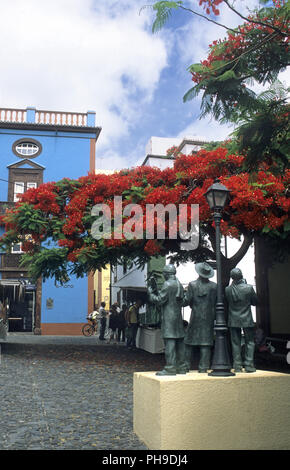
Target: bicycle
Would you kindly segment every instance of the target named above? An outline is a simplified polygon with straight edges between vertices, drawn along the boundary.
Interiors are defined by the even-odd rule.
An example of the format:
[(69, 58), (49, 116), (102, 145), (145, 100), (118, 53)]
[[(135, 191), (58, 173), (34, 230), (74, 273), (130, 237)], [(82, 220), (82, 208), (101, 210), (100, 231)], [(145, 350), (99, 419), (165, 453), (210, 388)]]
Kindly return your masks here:
[(92, 323), (86, 323), (82, 328), (82, 334), (87, 337), (94, 335), (98, 330), (98, 325), (96, 321), (95, 324), (91, 322)]

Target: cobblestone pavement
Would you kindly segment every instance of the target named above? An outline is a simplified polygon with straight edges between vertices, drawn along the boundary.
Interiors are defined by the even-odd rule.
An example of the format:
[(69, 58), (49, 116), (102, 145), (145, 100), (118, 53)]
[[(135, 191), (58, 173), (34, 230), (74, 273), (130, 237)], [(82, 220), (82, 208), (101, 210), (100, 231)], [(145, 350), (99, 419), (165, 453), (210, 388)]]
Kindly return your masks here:
[(38, 337), (26, 335), (9, 335), (7, 342), (1, 344), (1, 363), (0, 367), (1, 397), (0, 403), (1, 413), (1, 450), (63, 450), (67, 449), (114, 450), (147, 450), (133, 432), (133, 412), (132, 408), (133, 394), (133, 372), (159, 370), (163, 367), (164, 356), (151, 354), (141, 350), (130, 351), (124, 345), (100, 343), (95, 336), (91, 338), (77, 337)]

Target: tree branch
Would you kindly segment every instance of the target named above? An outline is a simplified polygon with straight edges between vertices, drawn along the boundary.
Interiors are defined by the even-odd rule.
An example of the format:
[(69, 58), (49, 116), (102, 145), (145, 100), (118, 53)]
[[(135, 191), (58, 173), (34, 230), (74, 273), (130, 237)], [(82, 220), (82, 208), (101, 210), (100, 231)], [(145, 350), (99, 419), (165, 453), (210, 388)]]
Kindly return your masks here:
[(228, 260), (232, 268), (236, 267), (236, 266), (246, 254), (253, 241), (253, 234), (251, 233), (245, 233), (244, 236), (243, 242), (241, 246), (237, 252), (231, 257)]
[[(187, 8), (181, 5), (178, 5), (178, 8), (191, 12), (191, 13), (200, 17), (223, 28), (232, 32), (237, 33), (237, 31), (227, 26), (212, 19), (189, 8)], [(239, 34), (246, 35), (246, 33), (243, 33), (239, 32)]]
[(244, 16), (235, 9), (228, 1), (229, 0), (223, 0), (223, 1), (228, 7), (229, 8), (241, 18), (251, 23), (258, 24), (264, 26), (269, 27), (280, 34), (286, 37), (289, 35), (283, 32), (278, 28), (267, 23), (264, 23), (264, 22), (251, 19)]
[[(247, 234), (243, 234), (243, 240), (242, 244), (238, 250), (232, 257), (228, 258), (222, 253), (221, 252), (222, 263), (225, 263), (229, 265), (230, 269), (234, 268), (241, 260), (244, 257), (247, 252), (253, 241), (253, 234), (251, 233), (245, 233)], [(212, 245), (214, 258), (215, 260), (216, 244), (215, 234), (215, 230), (212, 226), (207, 228), (207, 233), (209, 237), (211, 245)]]
[[(248, 53), (253, 51), (251, 50), (256, 50), (257, 48), (261, 46), (265, 43), (273, 39), (277, 36), (277, 33), (270, 33), (269, 35), (265, 37), (257, 44), (256, 44), (249, 49), (225, 64), (224, 64), (221, 66), (214, 69), (214, 72), (218, 71), (218, 70), (223, 68), (227, 66), (232, 63), (234, 63), (236, 64), (232, 67), (234, 68), (239, 61), (241, 57), (248, 54)], [(252, 76), (253, 75), (249, 75), (249, 77), (246, 76), (243, 80)]]

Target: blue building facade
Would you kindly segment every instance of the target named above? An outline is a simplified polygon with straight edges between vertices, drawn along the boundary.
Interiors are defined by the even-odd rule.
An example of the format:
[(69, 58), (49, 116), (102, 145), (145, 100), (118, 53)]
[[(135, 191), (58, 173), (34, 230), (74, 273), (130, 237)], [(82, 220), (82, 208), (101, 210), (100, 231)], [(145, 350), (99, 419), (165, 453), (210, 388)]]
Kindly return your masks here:
[[(32, 187), (38, 187), (42, 182), (57, 181), (65, 177), (74, 179), (95, 171), (95, 148), (101, 129), (95, 126), (95, 112), (80, 113), (45, 111), (39, 111), (32, 107), (25, 110), (0, 109), (0, 209), (2, 214), (17, 201), (17, 195)], [(10, 254), (0, 254), (0, 299), (4, 305), (10, 331), (31, 331), (37, 334), (80, 334), (82, 325), (86, 320), (87, 313), (93, 310), (94, 302), (94, 284), (93, 275), (79, 279), (72, 277), (65, 286), (57, 286), (52, 278), (44, 282), (40, 279), (35, 286), (32, 285), (25, 270), (19, 267), (21, 255), (21, 246), (14, 246)], [(5, 231), (2, 225), (0, 231)]]

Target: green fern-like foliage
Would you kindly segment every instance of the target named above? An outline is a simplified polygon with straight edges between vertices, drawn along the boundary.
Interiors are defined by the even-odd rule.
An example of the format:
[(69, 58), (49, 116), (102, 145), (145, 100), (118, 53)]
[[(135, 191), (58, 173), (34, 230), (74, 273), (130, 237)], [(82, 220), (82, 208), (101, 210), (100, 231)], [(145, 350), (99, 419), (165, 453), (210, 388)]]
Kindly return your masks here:
[[(266, 161), (270, 164), (274, 164), (282, 172), (289, 163), (289, 106), (286, 98), (289, 91), (282, 86), (277, 80), (279, 73), (287, 68), (290, 62), (290, 52), (287, 44), (286, 37), (289, 24), (289, 1), (278, 10), (270, 7), (262, 8), (256, 13), (255, 20), (260, 22), (259, 27), (252, 24), (246, 23), (233, 30), (229, 31), (227, 37), (222, 41), (215, 41), (210, 47), (208, 58), (201, 63), (190, 65), (189, 70), (193, 77), (195, 84), (184, 96), (184, 103), (201, 95), (200, 119), (210, 114), (221, 123), (231, 122), (239, 126), (234, 134), (237, 139), (239, 153), (245, 154), (247, 169), (254, 169), (259, 162)], [(270, 84), (270, 88), (258, 96), (252, 89), (255, 83), (263, 85)], [(269, 26), (265, 27), (264, 22)]]
[(256, 167), (259, 161), (264, 161), (274, 165), (277, 171), (283, 172), (289, 165), (290, 155), (290, 127), (289, 123), (290, 107), (287, 101), (287, 98), (290, 88), (285, 88), (282, 83), (277, 81), (266, 91), (257, 96), (256, 103), (256, 108), (254, 112), (248, 111), (236, 117), (240, 124), (233, 134), (236, 138), (239, 152), (245, 152), (247, 156), (246, 163), (248, 169), (252, 169)]
[(159, 1), (152, 5), (147, 5), (143, 7), (140, 11), (145, 8), (152, 8), (156, 14), (155, 19), (152, 26), (152, 33), (156, 33), (162, 29), (168, 21), (171, 16), (172, 12), (172, 10), (174, 10), (178, 9), (183, 2), (181, 1), (167, 1), (163, 0), (165, 1)]
[(41, 275), (44, 280), (50, 277), (54, 277), (55, 281), (62, 285), (66, 283), (69, 280), (68, 273), (71, 273), (72, 267), (67, 260), (67, 250), (58, 248), (50, 248), (40, 247), (37, 255), (31, 255), (28, 253), (24, 254), (21, 262), (21, 266), (26, 266), (29, 268), (29, 272), (30, 278), (36, 281)]

